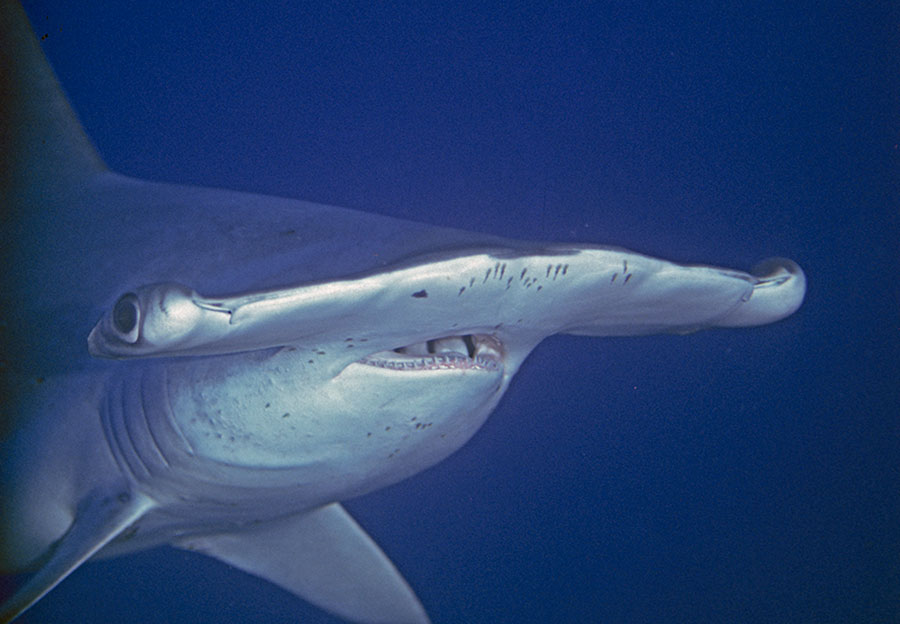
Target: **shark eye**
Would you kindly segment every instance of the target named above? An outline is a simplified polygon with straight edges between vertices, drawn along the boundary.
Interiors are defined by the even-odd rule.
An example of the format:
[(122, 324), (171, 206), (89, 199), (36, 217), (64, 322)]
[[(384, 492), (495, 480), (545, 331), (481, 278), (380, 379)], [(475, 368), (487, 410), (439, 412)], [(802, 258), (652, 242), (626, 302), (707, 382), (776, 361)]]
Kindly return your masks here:
[(120, 338), (130, 343), (134, 343), (138, 340), (140, 313), (139, 301), (134, 293), (127, 293), (120, 298), (115, 305), (112, 312), (112, 324), (116, 331), (120, 334)]

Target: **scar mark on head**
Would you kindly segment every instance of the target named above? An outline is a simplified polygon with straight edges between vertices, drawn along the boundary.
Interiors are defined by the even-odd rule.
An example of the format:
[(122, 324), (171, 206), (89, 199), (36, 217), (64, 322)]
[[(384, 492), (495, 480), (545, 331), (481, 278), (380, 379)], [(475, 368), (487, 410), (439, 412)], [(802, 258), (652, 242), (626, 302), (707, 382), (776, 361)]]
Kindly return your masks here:
[(488, 269), (486, 272), (485, 276), (482, 283), (485, 283), (490, 277), (491, 273), (491, 269)]
[(622, 285), (627, 284), (627, 283), (630, 279), (632, 275), (630, 272), (629, 274), (625, 276), (625, 278)]
[(411, 296), (415, 298), (427, 298), (428, 296), (427, 292), (423, 289), (412, 294)]
[(458, 296), (460, 296), (466, 289), (466, 287), (464, 286), (459, 289)]
[(520, 278), (518, 279), (522, 280), (524, 277), (527, 271), (527, 268), (523, 268), (523, 270), (521, 271)]
[(500, 272), (499, 279), (502, 279), (505, 273), (506, 263), (503, 263), (501, 266), (501, 270)]
[(611, 279), (611, 283), (614, 283), (618, 275), (618, 273), (614, 273)]

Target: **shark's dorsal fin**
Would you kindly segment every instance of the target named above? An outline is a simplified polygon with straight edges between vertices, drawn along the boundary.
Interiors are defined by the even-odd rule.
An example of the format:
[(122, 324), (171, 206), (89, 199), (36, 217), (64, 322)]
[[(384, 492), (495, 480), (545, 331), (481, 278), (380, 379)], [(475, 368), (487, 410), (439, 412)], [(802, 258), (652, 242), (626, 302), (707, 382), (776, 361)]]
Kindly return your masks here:
[(353, 622), (367, 623), (428, 624), (429, 620), (422, 605), (397, 569), (368, 535), (339, 504), (335, 503), (308, 513), (262, 524), (247, 531), (184, 539), (173, 545), (215, 557), (249, 573), (265, 578), (318, 606)]
[(154, 505), (153, 501), (141, 494), (134, 494), (123, 488), (98, 488), (85, 498), (78, 507), (71, 527), (53, 548), (49, 558), (39, 569), (16, 593), (0, 606), (0, 624), (7, 624), (30, 607), (100, 549), (119, 535)]
[(0, 0), (0, 194), (7, 210), (28, 203), (12, 201), (9, 194), (18, 199), (30, 189), (69, 185), (104, 170), (105, 166), (81, 125), (47, 60), (20, 4), (12, 0)]

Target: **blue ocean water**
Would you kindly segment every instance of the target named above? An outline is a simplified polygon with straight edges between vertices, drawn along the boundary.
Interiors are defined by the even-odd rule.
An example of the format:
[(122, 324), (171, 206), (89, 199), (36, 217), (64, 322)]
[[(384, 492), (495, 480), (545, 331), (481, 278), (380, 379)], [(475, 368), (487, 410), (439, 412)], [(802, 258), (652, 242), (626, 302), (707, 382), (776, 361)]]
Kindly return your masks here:
[[(111, 169), (139, 177), (277, 194), (517, 238), (608, 243), (667, 258), (748, 269), (765, 256), (784, 255), (801, 263), (810, 281), (807, 301), (794, 317), (769, 327), (678, 336), (615, 339), (554, 337), (537, 348), (482, 431), (455, 456), (415, 478), (346, 505), (399, 566), (436, 622), (887, 622), (900, 620), (900, 345), (898, 111), (898, 8), (813, 7), (761, 1), (731, 7), (695, 2), (671, 6), (405, 6), (182, 3), (115, 2), (72, 3), (28, 2), (25, 6), (70, 98)], [(280, 589), (211, 560), (169, 548), (83, 566), (34, 608), (23, 622), (189, 623), (337, 621)]]

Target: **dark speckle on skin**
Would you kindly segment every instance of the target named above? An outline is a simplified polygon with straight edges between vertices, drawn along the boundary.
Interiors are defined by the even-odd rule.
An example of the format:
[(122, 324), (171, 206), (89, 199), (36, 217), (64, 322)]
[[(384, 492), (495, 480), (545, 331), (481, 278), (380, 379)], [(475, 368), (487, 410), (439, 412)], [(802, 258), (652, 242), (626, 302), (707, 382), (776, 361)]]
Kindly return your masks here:
[(288, 418), (290, 415), (291, 414), (287, 412), (282, 415), (282, 418)]
[(417, 298), (426, 298), (428, 295), (426, 291), (427, 290), (421, 290), (412, 294), (412, 297)]

